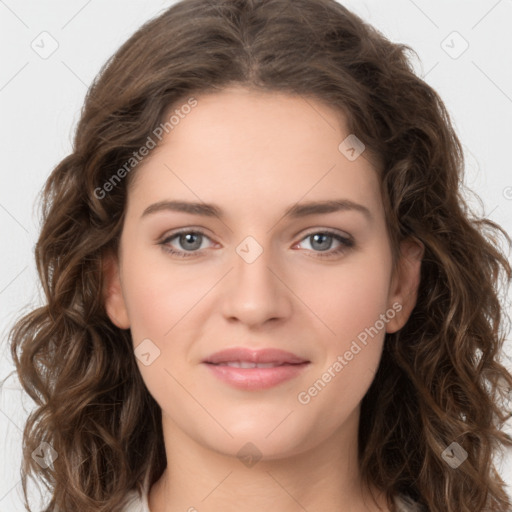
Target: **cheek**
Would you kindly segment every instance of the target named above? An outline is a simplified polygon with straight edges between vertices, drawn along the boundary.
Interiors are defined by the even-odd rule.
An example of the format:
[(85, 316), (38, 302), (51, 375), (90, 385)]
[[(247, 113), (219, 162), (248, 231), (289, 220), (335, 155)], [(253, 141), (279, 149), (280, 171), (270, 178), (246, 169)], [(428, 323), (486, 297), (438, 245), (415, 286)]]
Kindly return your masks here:
[(124, 261), (124, 274), (123, 284), (131, 327), (132, 334), (135, 344), (140, 337), (154, 337), (163, 341), (170, 336), (181, 320), (200, 300), (212, 284), (206, 275), (204, 280), (195, 272), (184, 272), (182, 266), (168, 263), (165, 257), (160, 256), (149, 260), (141, 250), (140, 254), (135, 253)]
[(306, 384), (298, 398), (304, 412), (316, 418), (319, 423), (318, 428), (327, 433), (336, 430), (358, 406), (371, 384), (379, 365), (385, 336), (385, 322), (381, 319), (386, 316), (390, 266), (389, 269), (384, 259), (379, 262), (375, 260), (370, 261), (361, 259), (360, 264), (349, 265), (335, 273), (331, 272), (330, 279), (325, 281), (329, 288), (315, 286), (314, 292), (308, 296), (313, 300), (318, 315), (333, 333), (323, 329), (325, 335), (317, 337), (323, 343), (323, 356), (319, 361), (318, 370)]
[[(123, 287), (131, 324), (130, 329), (138, 367), (147, 389), (163, 410), (172, 411), (177, 415), (183, 404), (183, 390), (177, 382), (183, 382), (182, 372), (186, 365), (186, 337), (184, 333), (188, 318), (187, 314), (204, 293), (196, 281), (188, 284), (190, 280), (179, 265), (173, 269), (166, 263), (165, 258), (154, 258), (154, 251), (134, 251), (123, 260)], [(187, 388), (192, 392), (193, 386), (187, 384)]]
[(318, 315), (336, 338), (337, 342), (336, 348), (340, 348), (363, 332), (377, 323), (377, 328), (382, 328), (382, 324), (378, 321), (381, 314), (385, 314), (388, 307), (389, 282), (391, 267), (391, 261), (381, 247), (379, 254), (380, 258), (372, 257), (372, 251), (359, 254), (345, 264), (336, 269), (332, 268), (325, 270), (325, 278), (309, 280), (309, 288), (301, 293), (307, 293), (307, 303), (311, 310)]

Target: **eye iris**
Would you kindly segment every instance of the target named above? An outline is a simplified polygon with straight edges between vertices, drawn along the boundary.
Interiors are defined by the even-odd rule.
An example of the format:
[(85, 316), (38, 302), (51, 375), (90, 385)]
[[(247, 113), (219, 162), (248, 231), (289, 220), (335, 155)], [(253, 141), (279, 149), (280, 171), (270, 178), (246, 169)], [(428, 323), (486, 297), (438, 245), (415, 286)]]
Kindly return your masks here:
[[(187, 234), (180, 235), (179, 240), (181, 245), (185, 248), (191, 250), (200, 248), (201, 244), (201, 235), (197, 233), (185, 233)], [(186, 245), (191, 242), (192, 244), (192, 248), (190, 245)], [(194, 238), (196, 239), (194, 243)]]
[[(331, 243), (331, 235), (323, 233), (318, 233), (320, 234), (315, 234), (309, 237), (313, 239), (312, 246), (314, 248), (316, 248), (320, 250), (326, 250), (330, 248)], [(315, 247), (315, 243), (317, 243), (318, 239), (318, 238), (322, 239), (324, 239), (320, 241), (320, 244), (322, 244), (322, 241), (324, 242), (324, 245), (320, 247)], [(329, 242), (326, 247), (325, 245), (325, 240), (328, 238)]]

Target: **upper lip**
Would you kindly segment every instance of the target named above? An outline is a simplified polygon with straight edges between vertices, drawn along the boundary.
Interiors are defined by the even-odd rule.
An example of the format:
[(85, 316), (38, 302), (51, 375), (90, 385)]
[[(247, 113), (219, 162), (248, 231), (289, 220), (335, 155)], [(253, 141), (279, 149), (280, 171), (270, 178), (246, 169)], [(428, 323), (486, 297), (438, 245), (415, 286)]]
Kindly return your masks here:
[(309, 362), (309, 361), (292, 353), (278, 349), (272, 348), (253, 350), (242, 347), (236, 347), (219, 351), (211, 355), (202, 362), (216, 364), (231, 362), (273, 363), (278, 364), (299, 364)]

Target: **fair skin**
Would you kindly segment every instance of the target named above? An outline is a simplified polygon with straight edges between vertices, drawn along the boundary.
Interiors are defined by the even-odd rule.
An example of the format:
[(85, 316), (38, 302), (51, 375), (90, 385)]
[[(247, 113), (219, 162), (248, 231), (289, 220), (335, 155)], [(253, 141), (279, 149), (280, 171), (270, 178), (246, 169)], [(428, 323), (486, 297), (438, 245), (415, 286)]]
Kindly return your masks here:
[[(380, 510), (361, 483), (357, 457), (357, 436), (361, 403), (379, 365), (385, 333), (397, 331), (405, 324), (416, 301), (423, 247), (412, 241), (402, 243), (399, 271), (392, 274), (392, 256), (376, 169), (366, 152), (351, 162), (337, 147), (349, 135), (341, 115), (320, 102), (301, 97), (232, 87), (223, 91), (197, 96), (198, 104), (139, 166), (135, 180), (130, 186), (118, 258), (112, 258), (106, 266), (107, 284), (106, 309), (114, 325), (131, 331), (134, 348), (147, 338), (161, 353), (147, 366), (136, 360), (148, 390), (160, 406), (168, 467), (149, 492), (150, 512), (269, 510), (339, 512), (388, 511), (382, 496), (374, 489)], [(297, 354), (309, 362), (297, 376), (266, 389), (239, 389), (215, 377), (203, 360), (216, 351), (240, 346), (252, 349), (277, 348)], [(367, 207), (369, 216), (353, 208), (295, 218), (282, 215), (289, 206), (308, 202), (346, 199)], [(223, 210), (223, 218), (166, 210), (141, 215), (148, 206), (166, 199), (214, 204)], [(384, 313), (387, 322), (340, 371), (332, 372), (333, 363), (346, 353), (362, 331), (376, 325)], [(241, 242), (250, 235), (264, 251), (250, 264), (236, 251)], [(245, 465), (236, 453), (249, 441), (261, 457), (254, 465)], [(315, 395), (310, 393), (308, 402), (298, 400), (331, 367), (331, 380)], [(346, 247), (334, 237), (316, 241), (314, 235), (328, 231), (353, 240), (353, 247)], [(182, 228), (206, 233), (190, 239), (170, 234)], [(193, 253), (188, 259), (167, 253), (159, 241), (177, 251)]]

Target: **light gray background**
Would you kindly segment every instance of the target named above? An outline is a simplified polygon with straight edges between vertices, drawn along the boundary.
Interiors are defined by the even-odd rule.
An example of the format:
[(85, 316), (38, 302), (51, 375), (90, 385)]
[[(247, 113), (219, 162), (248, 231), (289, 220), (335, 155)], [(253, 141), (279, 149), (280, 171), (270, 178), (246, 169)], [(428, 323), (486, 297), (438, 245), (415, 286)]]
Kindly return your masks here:
[[(38, 235), (39, 223), (34, 205), (36, 197), (50, 171), (70, 150), (72, 136), (87, 87), (108, 57), (145, 21), (171, 5), (172, 1), (80, 0), (0, 0), (0, 44), (2, 59), (0, 70), (1, 153), (0, 222), (1, 229), (0, 278), (0, 379), (13, 369), (6, 341), (7, 331), (18, 315), (40, 300), (32, 250)], [(394, 41), (408, 44), (416, 50), (421, 60), (415, 63), (415, 69), (443, 98), (465, 149), (467, 164), (466, 183), (482, 197), (485, 214), (512, 233), (512, 181), (510, 151), (512, 137), (512, 0), (387, 0), (348, 0), (343, 3)], [(0, 398), (0, 512), (22, 512), (19, 472), (21, 433), (25, 419), (32, 408), (31, 400), (23, 395), (15, 378), (10, 377)], [(30, 45), (51, 49), (49, 36), (39, 36), (45, 30), (58, 42), (58, 49), (45, 60)], [(504, 478), (512, 486), (512, 458), (508, 454), (500, 466)], [(37, 509), (39, 495), (35, 494), (33, 505)], [(467, 50), (458, 56), (465, 44), (469, 44)]]

